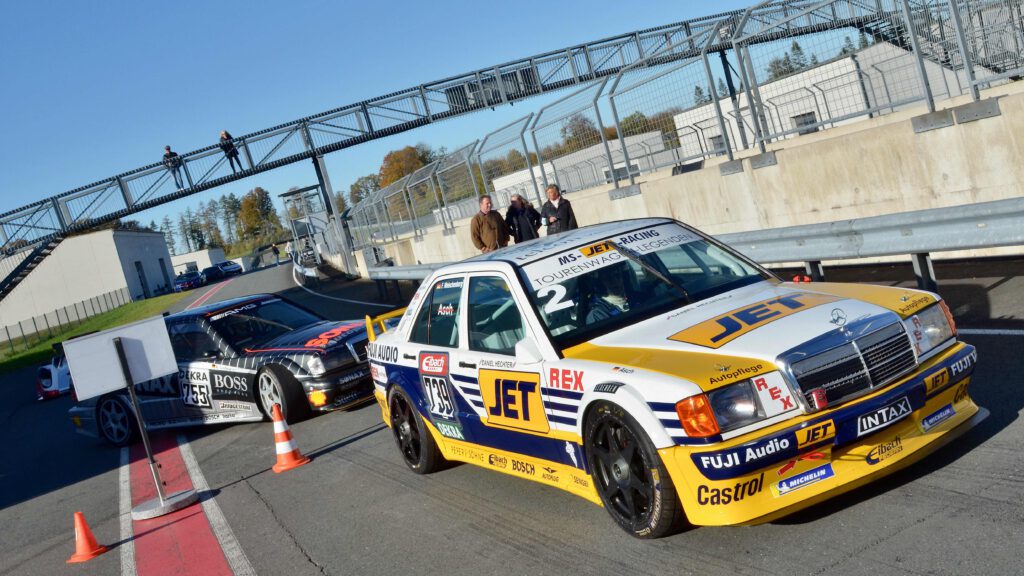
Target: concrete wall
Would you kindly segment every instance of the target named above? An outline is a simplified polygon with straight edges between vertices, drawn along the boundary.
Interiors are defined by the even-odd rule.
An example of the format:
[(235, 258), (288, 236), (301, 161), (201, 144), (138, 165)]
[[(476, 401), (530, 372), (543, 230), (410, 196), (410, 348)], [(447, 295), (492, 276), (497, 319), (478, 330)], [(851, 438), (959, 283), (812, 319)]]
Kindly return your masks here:
[[(125, 231), (114, 231), (113, 239), (121, 269), (121, 273), (125, 281), (132, 300), (137, 300), (172, 291), (174, 275), (171, 263), (173, 259), (169, 254), (164, 236), (159, 234)], [(139, 266), (143, 272), (140, 277)], [(144, 277), (145, 283), (141, 282)]]
[[(647, 216), (672, 216), (713, 234), (746, 231), (881, 215), (928, 208), (952, 206), (1023, 196), (1024, 188), (1024, 81), (989, 89), (982, 96), (999, 98), (1001, 116), (916, 134), (909, 119), (927, 111), (922, 104), (883, 116), (781, 141), (768, 147), (775, 150), (778, 164), (753, 171), (748, 159), (756, 150), (741, 152), (745, 171), (723, 177), (718, 166), (724, 159), (710, 159), (703, 169), (676, 176), (667, 169), (638, 178), (641, 194), (617, 200), (608, 199), (609, 184), (569, 195), (580, 225)], [(405, 237), (386, 246), (386, 252), (399, 265), (459, 260), (475, 254), (468, 233), (469, 218), (455, 221), (455, 234), (445, 235), (439, 226), (429, 229), (422, 240)], [(948, 253), (940, 256), (985, 256), (1019, 253), (1019, 247)], [(966, 96), (940, 102), (938, 108), (950, 108), (970, 101)], [(360, 272), (365, 275), (365, 262), (360, 258)]]
[(213, 248), (174, 255), (170, 257), (173, 267), (174, 274), (182, 273), (189, 270), (200, 271), (215, 264), (226, 261), (224, 251), (220, 248)]

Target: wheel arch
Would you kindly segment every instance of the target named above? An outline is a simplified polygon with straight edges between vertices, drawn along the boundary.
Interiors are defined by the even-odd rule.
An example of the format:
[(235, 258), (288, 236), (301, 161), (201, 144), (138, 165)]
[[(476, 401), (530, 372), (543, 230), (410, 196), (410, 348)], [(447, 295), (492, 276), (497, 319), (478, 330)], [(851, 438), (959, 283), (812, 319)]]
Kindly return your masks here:
[(619, 406), (637, 421), (657, 449), (674, 446), (675, 443), (644, 398), (634, 386), (621, 381), (608, 381), (601, 384), (618, 385), (614, 393), (600, 392), (595, 392), (593, 388), (585, 394), (584, 398), (582, 415), (578, 423), (581, 440), (585, 431), (587, 419), (591, 416), (595, 407), (602, 403), (609, 403)]

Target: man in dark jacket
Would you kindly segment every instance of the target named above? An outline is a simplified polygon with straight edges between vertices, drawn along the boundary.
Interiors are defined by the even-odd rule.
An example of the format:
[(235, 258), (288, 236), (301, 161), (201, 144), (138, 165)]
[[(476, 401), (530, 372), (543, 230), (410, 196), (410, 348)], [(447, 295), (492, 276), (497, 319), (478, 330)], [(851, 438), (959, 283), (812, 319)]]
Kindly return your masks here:
[(165, 152), (163, 156), (163, 164), (172, 175), (179, 190), (184, 188), (180, 172), (180, 170), (182, 163), (180, 156), (176, 153), (172, 151), (170, 146), (165, 146)]
[(506, 222), (496, 211), (492, 210), (491, 196), (485, 195), (480, 198), (480, 211), (472, 218), (470, 227), (471, 236), (474, 246), (483, 253), (487, 253), (508, 245), (509, 237), (509, 231)]
[(512, 194), (510, 198), (510, 206), (506, 214), (506, 223), (515, 242), (519, 243), (538, 238), (538, 233), (541, 223), (541, 216), (531, 204), (519, 194)]
[(553, 184), (547, 187), (546, 192), (549, 200), (542, 207), (541, 215), (544, 222), (548, 227), (547, 234), (550, 235), (571, 230), (577, 229), (578, 225), (571, 205), (568, 200), (562, 197), (559, 187)]

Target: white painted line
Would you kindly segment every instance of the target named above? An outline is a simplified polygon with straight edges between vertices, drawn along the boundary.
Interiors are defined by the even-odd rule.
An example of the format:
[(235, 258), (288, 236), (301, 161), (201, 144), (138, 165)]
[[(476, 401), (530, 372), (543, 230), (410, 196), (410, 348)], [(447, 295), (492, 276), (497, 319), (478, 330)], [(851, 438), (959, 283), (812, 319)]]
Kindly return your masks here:
[(209, 487), (188, 442), (183, 435), (178, 435), (177, 439), (182, 458), (189, 473), (194, 489), (200, 494), (202, 506), (213, 531), (219, 542), (226, 559), (233, 572), (237, 576), (255, 576), (256, 572), (238, 542), (232, 530), (214, 497), (203, 497), (202, 492), (209, 491)]
[(135, 576), (136, 568), (131, 511), (131, 491), (129, 457), (129, 447), (123, 447), (120, 451), (119, 484), (119, 503), (120, 537), (121, 542), (119, 546), (121, 565), (121, 572), (123, 576)]
[(1024, 330), (1002, 329), (979, 329), (965, 328), (956, 330), (959, 334), (970, 335), (984, 335), (1007, 336), (1024, 336)]
[(383, 307), (393, 307), (393, 304), (384, 304), (372, 302), (355, 300), (331, 296), (314, 291), (302, 285), (298, 280), (295, 268), (293, 267), (292, 275), (294, 283), (300, 288), (313, 295), (324, 298), (354, 304), (359, 304)]

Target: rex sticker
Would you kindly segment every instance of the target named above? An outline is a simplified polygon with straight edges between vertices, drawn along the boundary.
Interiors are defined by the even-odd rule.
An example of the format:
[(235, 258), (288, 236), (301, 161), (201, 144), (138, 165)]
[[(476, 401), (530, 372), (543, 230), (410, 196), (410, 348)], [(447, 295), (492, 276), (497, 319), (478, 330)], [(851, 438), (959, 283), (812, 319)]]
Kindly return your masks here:
[(779, 297), (759, 302), (743, 308), (737, 309), (697, 324), (670, 336), (670, 340), (684, 342), (712, 348), (718, 348), (739, 337), (759, 327), (804, 310), (843, 299), (835, 296), (807, 293), (790, 293)]
[(545, 434), (550, 430), (541, 396), (540, 373), (480, 369), (478, 377), (485, 412), (483, 422), (488, 426), (517, 429)]

